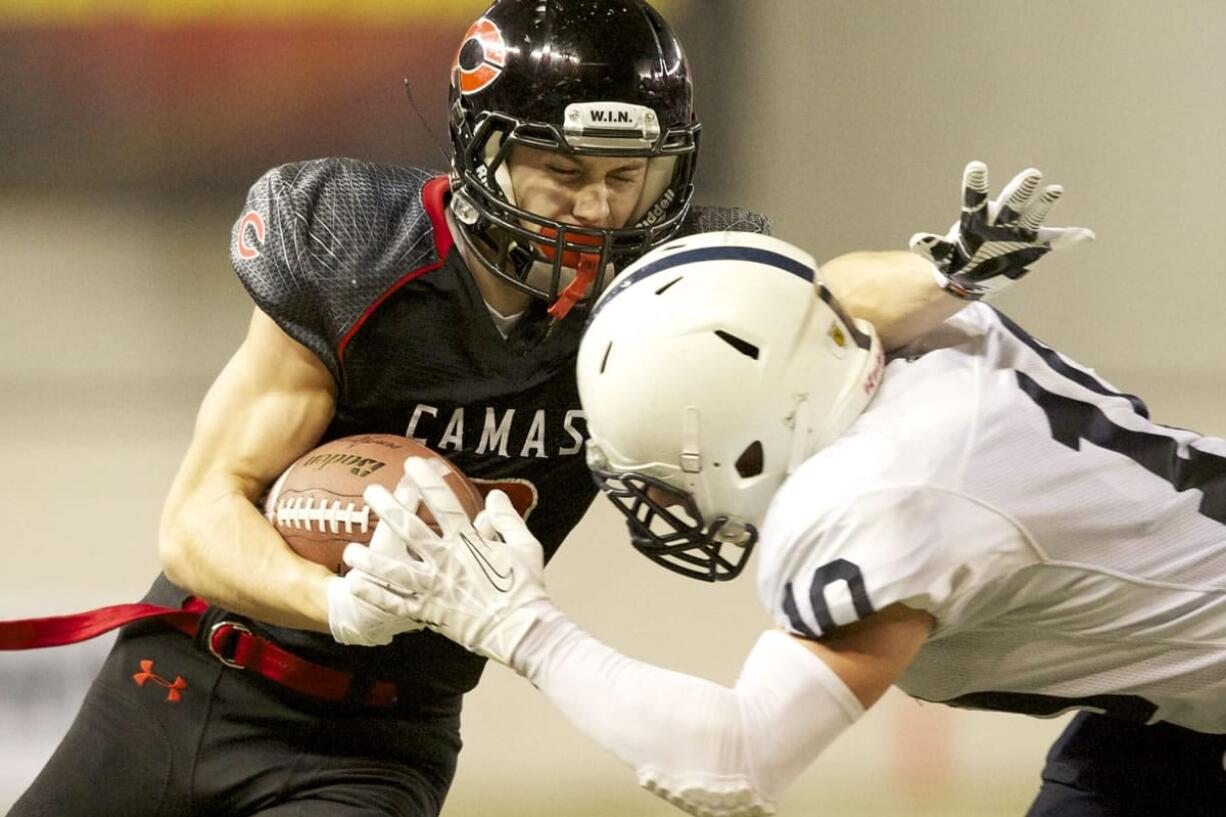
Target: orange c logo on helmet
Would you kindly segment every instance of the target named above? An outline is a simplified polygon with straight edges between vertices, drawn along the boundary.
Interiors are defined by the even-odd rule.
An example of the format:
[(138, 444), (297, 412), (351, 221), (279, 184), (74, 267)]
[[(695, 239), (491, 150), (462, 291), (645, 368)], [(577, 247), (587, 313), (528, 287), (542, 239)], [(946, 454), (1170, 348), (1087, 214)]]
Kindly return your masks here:
[(461, 93), (467, 95), (479, 92), (490, 86), (501, 74), (506, 64), (507, 49), (504, 37), (496, 24), (483, 16), (471, 25), (453, 61), (452, 75)]
[(247, 232), (248, 227), (253, 228), (255, 240), (258, 245), (264, 245), (266, 228), (263, 219), (257, 211), (251, 209), (239, 221), (236, 231), (236, 251), (238, 256), (247, 260), (254, 259), (260, 255), (259, 248), (248, 243)]

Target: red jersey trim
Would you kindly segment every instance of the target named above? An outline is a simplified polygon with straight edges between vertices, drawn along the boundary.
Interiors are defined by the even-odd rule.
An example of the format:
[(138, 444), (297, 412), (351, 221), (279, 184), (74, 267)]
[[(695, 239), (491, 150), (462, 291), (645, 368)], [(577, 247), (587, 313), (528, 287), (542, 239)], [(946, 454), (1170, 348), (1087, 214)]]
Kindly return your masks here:
[(439, 176), (426, 183), (422, 190), (422, 200), (425, 211), (431, 222), (438, 261), (408, 272), (385, 291), (368, 307), (341, 339), (337, 348), (338, 365), (343, 378), (345, 366), (345, 354), (348, 344), (374, 312), (390, 297), (403, 286), (415, 279), (441, 267), (454, 244), (445, 216), (445, 198), (449, 190), (449, 179), (445, 176)]
[(445, 198), (449, 191), (449, 179), (445, 176), (438, 176), (423, 186), (422, 197), (424, 208), (432, 223), (436, 249), (440, 259), (445, 258), (452, 248), (454, 241), (447, 223), (445, 213)]

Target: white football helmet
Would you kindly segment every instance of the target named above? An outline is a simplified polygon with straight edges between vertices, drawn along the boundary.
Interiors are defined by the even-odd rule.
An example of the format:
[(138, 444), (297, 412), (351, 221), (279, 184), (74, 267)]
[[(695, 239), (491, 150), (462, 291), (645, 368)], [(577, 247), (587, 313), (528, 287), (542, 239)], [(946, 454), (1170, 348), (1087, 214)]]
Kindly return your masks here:
[(593, 307), (578, 355), (578, 385), (589, 428), (588, 463), (602, 490), (627, 517), (634, 547), (675, 572), (709, 581), (731, 580), (743, 569), (772, 496), (790, 473), (811, 454), (839, 436), (865, 408), (879, 382), (883, 364), (882, 350), (870, 323), (850, 319), (819, 280), (812, 256), (782, 241), (758, 234), (726, 232), (685, 237), (660, 246), (620, 274)]

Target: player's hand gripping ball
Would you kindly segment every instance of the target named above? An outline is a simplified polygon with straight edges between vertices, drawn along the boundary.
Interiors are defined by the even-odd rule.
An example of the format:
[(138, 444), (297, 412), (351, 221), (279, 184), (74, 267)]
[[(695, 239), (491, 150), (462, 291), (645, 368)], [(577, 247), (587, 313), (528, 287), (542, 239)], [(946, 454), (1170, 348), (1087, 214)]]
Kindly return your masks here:
[[(293, 550), (304, 558), (325, 566), (342, 575), (348, 570), (342, 559), (342, 553), (349, 543), (369, 544), (380, 520), (362, 497), (367, 485), (378, 484), (393, 492), (404, 475), (404, 461), (410, 457), (424, 457), (437, 462), (446, 481), (471, 519), (485, 506), (482, 494), (462, 473), (439, 454), (408, 438), (389, 434), (368, 434), (335, 439), (305, 454), (288, 467), (271, 487), (264, 504), (265, 515)], [(437, 532), (439, 528), (425, 503), (419, 503), (418, 516)]]

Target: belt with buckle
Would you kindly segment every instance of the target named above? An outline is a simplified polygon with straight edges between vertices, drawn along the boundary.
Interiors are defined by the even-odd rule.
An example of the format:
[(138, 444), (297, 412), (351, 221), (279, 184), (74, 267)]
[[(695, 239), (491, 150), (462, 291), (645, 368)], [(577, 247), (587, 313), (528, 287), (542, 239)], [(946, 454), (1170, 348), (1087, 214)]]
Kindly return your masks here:
[[(397, 703), (398, 693), (395, 683), (365, 678), (306, 660), (253, 633), (246, 625), (236, 621), (223, 620), (211, 625), (204, 644), (209, 653), (227, 667), (255, 674), (303, 695), (324, 700), (376, 707), (388, 707)], [(130, 622), (147, 619), (159, 619), (193, 638), (197, 637), (201, 620), (210, 607), (201, 599), (192, 596), (179, 609), (141, 603), (117, 605), (70, 615), (0, 622), (0, 650), (19, 650), (75, 643), (93, 638)]]
[[(255, 673), (282, 686), (308, 696), (334, 702), (347, 701), (367, 706), (384, 707), (394, 705), (397, 700), (397, 689), (394, 683), (386, 681), (365, 681), (354, 674), (315, 663), (294, 654), (256, 634), (241, 622), (221, 620), (210, 627), (205, 643), (208, 652), (224, 665), (234, 669)], [(189, 634), (196, 635), (194, 627)]]

